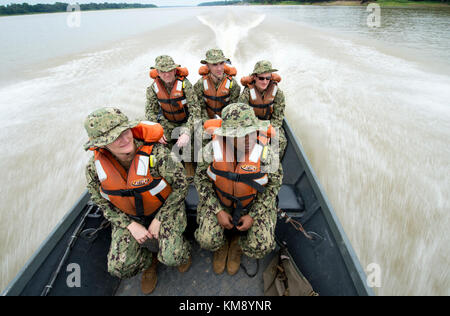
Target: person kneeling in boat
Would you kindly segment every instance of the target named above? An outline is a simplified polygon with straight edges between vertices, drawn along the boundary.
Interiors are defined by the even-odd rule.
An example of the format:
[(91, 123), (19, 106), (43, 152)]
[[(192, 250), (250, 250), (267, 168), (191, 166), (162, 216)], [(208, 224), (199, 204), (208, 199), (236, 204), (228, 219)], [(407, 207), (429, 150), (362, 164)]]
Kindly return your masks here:
[(273, 135), (274, 131), (269, 122), (258, 120), (251, 106), (241, 103), (233, 103), (224, 108), (222, 112), (222, 119), (209, 120), (205, 122), (205, 130), (213, 135), (213, 141), (206, 146), (204, 158), (207, 162), (199, 163), (194, 181), (199, 195), (199, 203), (197, 209), (197, 218), (198, 228), (195, 232), (195, 237), (201, 247), (214, 252), (213, 263), (214, 273), (221, 274), (226, 266), (228, 274), (233, 275), (239, 270), (242, 253), (251, 258), (261, 259), (275, 248), (275, 238), (274, 234), (277, 216), (277, 195), (282, 183), (283, 174), (281, 163), (274, 160), (278, 158), (268, 145), (269, 137)]
[(155, 60), (155, 66), (151, 67), (150, 76), (154, 81), (147, 89), (146, 96), (145, 116), (149, 121), (158, 122), (163, 126), (164, 130), (163, 144), (168, 144), (171, 150), (174, 143), (179, 148), (184, 148), (188, 153), (183, 155), (188, 175), (192, 177), (194, 172), (193, 165), (193, 158), (194, 153), (192, 147), (188, 148), (191, 143), (191, 135), (194, 128), (194, 124), (196, 119), (200, 120), (200, 108), (192, 85), (187, 78), (189, 73), (187, 69), (175, 63), (171, 56), (165, 55), (160, 55)]
[[(187, 271), (191, 263), (190, 245), (183, 235), (187, 222), (184, 202), (188, 186), (183, 166), (172, 158), (170, 151), (157, 141), (163, 137), (163, 129), (159, 123), (130, 121), (118, 108), (101, 108), (90, 114), (84, 123), (89, 139), (84, 148), (93, 151), (93, 156), (89, 161), (86, 168), (87, 187), (93, 201), (103, 212), (105, 218), (112, 224), (112, 239), (108, 257), (108, 272), (119, 278), (129, 278), (144, 270), (141, 283), (143, 293), (148, 294), (154, 290), (157, 281), (156, 272), (157, 260), (169, 266), (177, 266), (180, 272)], [(144, 246), (151, 241), (158, 252), (157, 256)]]
[(285, 97), (283, 92), (279, 89), (278, 84), (281, 80), (281, 77), (274, 72), (279, 70), (272, 68), (271, 62), (264, 60), (257, 62), (251, 75), (247, 76), (241, 78), (241, 84), (245, 87), (238, 101), (252, 106), (258, 118), (262, 120), (270, 120), (271, 125), (277, 130), (280, 157), (283, 157), (287, 145), (287, 141), (284, 130), (282, 126), (285, 113)]

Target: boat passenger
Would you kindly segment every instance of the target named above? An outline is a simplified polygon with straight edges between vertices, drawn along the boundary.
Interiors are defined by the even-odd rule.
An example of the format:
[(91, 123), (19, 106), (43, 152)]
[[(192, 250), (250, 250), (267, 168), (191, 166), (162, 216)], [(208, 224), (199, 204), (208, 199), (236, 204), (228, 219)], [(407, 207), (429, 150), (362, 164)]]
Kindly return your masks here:
[(223, 108), (227, 105), (238, 101), (241, 89), (234, 77), (236, 74), (236, 68), (229, 66), (230, 59), (225, 57), (223, 51), (219, 49), (211, 49), (206, 52), (206, 58), (200, 61), (204, 66), (200, 66), (199, 73), (202, 77), (198, 80), (194, 86), (195, 91), (201, 110), (201, 116), (203, 122), (209, 119), (214, 119), (216, 115), (220, 117)]
[(241, 78), (241, 84), (245, 87), (238, 101), (252, 106), (258, 118), (264, 120), (270, 120), (271, 125), (277, 130), (280, 158), (284, 154), (287, 143), (285, 132), (282, 126), (285, 113), (285, 96), (281, 89), (279, 89), (278, 84), (281, 80), (281, 77), (275, 73), (279, 70), (273, 68), (270, 61), (263, 60), (257, 62), (251, 75)]
[[(182, 164), (174, 159), (168, 148), (157, 141), (163, 137), (163, 130), (160, 124), (149, 122), (130, 121), (118, 108), (101, 108), (90, 114), (84, 124), (89, 140), (85, 145), (85, 150), (91, 150), (93, 154), (86, 167), (87, 188), (93, 201), (103, 212), (104, 216), (111, 224), (112, 231), (110, 248), (107, 258), (108, 272), (119, 278), (129, 278), (143, 271), (141, 286), (143, 294), (150, 294), (154, 289), (157, 282), (156, 270), (158, 261), (169, 266), (177, 266), (180, 272), (187, 271), (191, 264), (190, 245), (183, 235), (187, 222), (184, 201), (187, 193), (188, 185)], [(156, 246), (157, 256), (144, 246), (152, 241)]]
[(175, 63), (171, 56), (163, 55), (155, 58), (155, 66), (151, 67), (150, 76), (155, 81), (147, 88), (146, 97), (145, 116), (150, 121), (160, 123), (164, 129), (164, 135), (162, 143), (171, 145), (176, 144), (178, 148), (186, 148), (189, 152), (188, 157), (183, 156), (185, 161), (190, 162), (185, 166), (189, 174), (193, 176), (193, 150), (187, 146), (191, 144), (190, 140), (194, 125), (195, 120), (200, 118), (200, 108), (192, 85), (187, 78), (188, 74), (188, 70)]
[(215, 273), (221, 274), (226, 266), (228, 274), (233, 275), (239, 270), (240, 262), (242, 253), (252, 258), (261, 259), (275, 248), (275, 229), (277, 213), (277, 195), (282, 183), (283, 174), (281, 163), (275, 161), (278, 157), (267, 144), (274, 131), (270, 126), (270, 122), (259, 120), (250, 106), (242, 103), (233, 103), (224, 108), (222, 112), (222, 119), (210, 120), (205, 123), (205, 127), (213, 136), (213, 141), (206, 146), (205, 151), (206, 155), (205, 160), (211, 162), (199, 162), (194, 180), (199, 197), (199, 201), (197, 209), (197, 222), (199, 226), (195, 232), (195, 237), (201, 247), (214, 252), (213, 261), (213, 269)]

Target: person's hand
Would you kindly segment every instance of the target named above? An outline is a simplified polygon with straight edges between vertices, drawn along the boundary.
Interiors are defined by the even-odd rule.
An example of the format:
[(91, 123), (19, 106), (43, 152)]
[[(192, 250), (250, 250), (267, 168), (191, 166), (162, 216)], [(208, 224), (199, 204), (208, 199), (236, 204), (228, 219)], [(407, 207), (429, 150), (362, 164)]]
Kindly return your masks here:
[(228, 213), (222, 210), (216, 214), (220, 226), (221, 226), (226, 229), (232, 229), (234, 225), (233, 226), (232, 220), (232, 216)]
[(159, 239), (159, 234), (161, 222), (155, 218), (156, 219), (153, 219), (148, 229), (149, 234), (150, 232), (151, 238)]
[(151, 235), (144, 226), (138, 223), (133, 221), (130, 225), (127, 226), (127, 228), (138, 243), (141, 244), (146, 240), (153, 237)]
[(158, 142), (162, 144), (167, 145), (167, 140), (164, 134), (159, 140)]
[(180, 148), (186, 146), (189, 142), (190, 138), (189, 134), (182, 134), (178, 139), (176, 145)]
[(240, 218), (237, 226), (235, 227), (240, 231), (246, 231), (252, 226), (254, 221), (252, 217), (249, 215), (245, 215)]

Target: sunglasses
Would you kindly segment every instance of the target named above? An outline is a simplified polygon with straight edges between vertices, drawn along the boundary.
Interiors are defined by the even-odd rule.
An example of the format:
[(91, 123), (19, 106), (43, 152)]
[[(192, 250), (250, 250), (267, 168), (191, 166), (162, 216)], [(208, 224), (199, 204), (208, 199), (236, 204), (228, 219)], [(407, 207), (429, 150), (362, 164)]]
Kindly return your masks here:
[(267, 77), (262, 77), (258, 76), (258, 78), (257, 76), (258, 80), (262, 81), (266, 80), (270, 81), (271, 80), (271, 76)]

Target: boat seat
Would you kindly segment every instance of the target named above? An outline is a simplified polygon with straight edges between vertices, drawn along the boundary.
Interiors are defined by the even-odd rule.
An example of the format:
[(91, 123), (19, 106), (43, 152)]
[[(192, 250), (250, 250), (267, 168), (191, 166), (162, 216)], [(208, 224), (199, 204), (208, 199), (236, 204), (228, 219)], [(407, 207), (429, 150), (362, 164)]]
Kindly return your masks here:
[[(300, 197), (295, 193), (294, 185), (283, 184), (280, 189), (278, 196), (278, 207), (283, 210), (289, 212), (300, 212), (303, 208), (303, 203)], [(185, 201), (188, 214), (194, 216), (195, 216), (197, 207), (199, 200), (197, 192), (194, 186), (190, 184), (187, 196)]]

